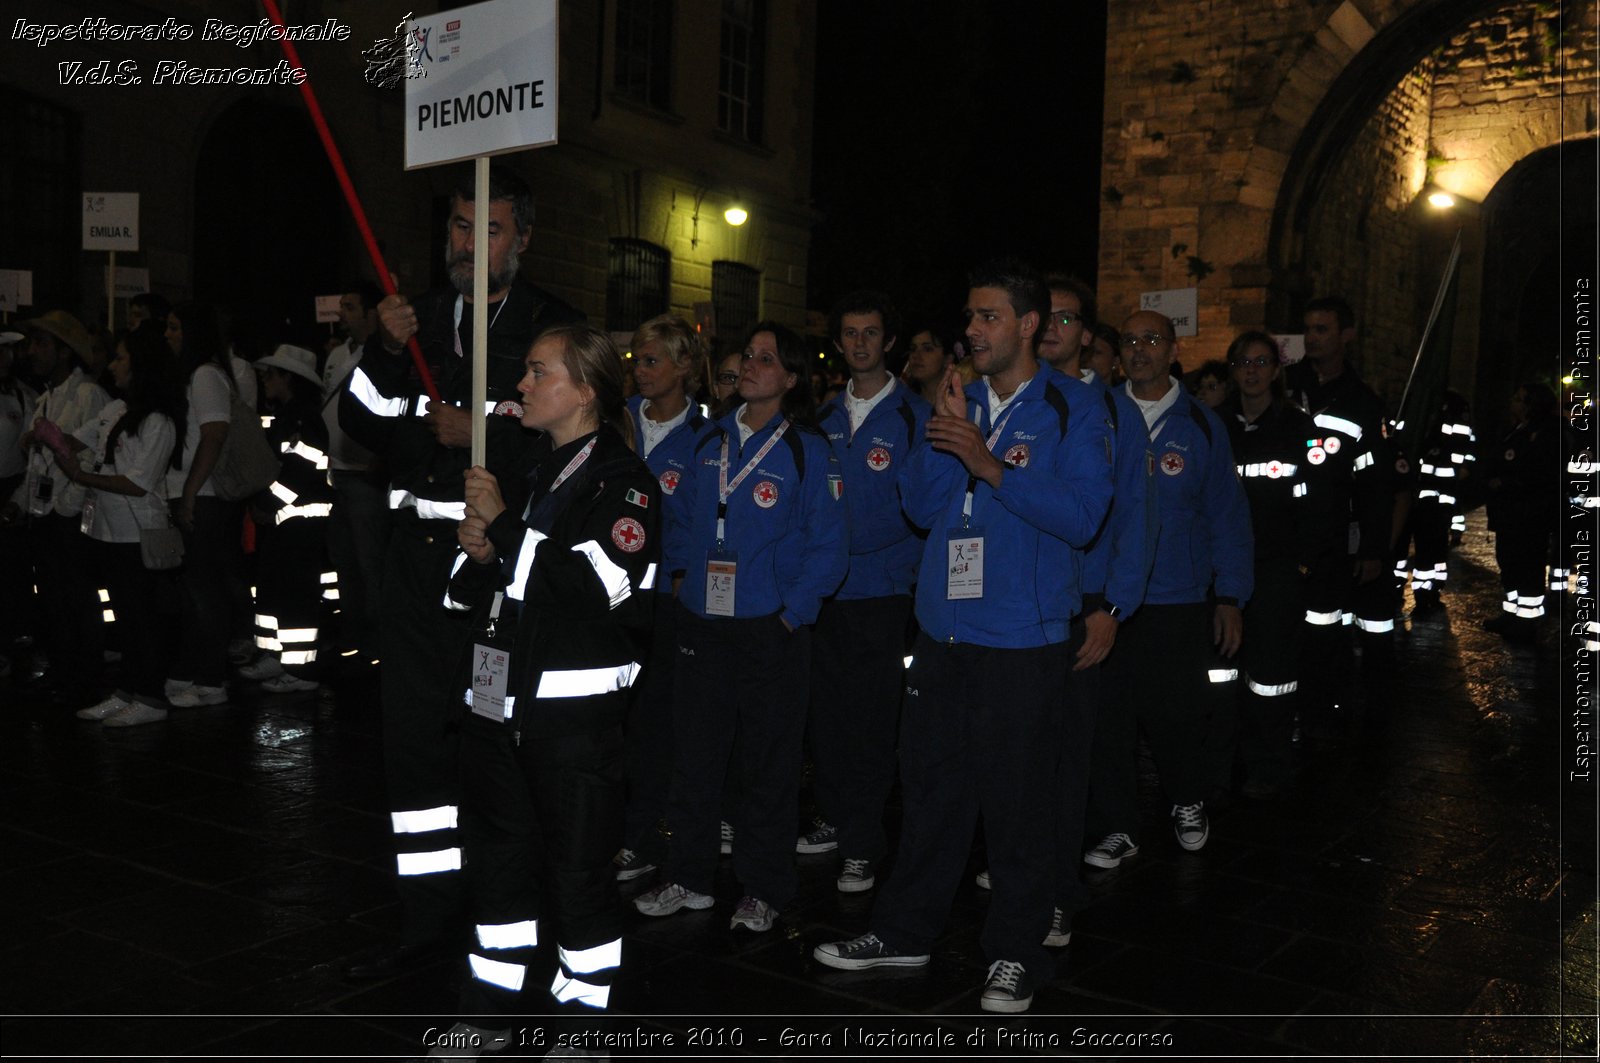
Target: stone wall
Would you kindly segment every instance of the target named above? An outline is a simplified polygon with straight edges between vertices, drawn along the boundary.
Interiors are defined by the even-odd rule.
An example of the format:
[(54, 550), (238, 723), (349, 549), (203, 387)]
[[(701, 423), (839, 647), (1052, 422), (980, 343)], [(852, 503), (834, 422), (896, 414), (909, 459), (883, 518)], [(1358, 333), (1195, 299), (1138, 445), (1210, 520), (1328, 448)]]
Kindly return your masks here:
[[(1186, 365), (1221, 355), (1234, 334), (1250, 326), (1298, 332), (1297, 309), (1310, 294), (1341, 289), (1363, 318), (1363, 365), (1376, 384), (1397, 398), (1455, 225), (1464, 226), (1463, 289), (1456, 325), (1458, 386), (1468, 386), (1476, 359), (1477, 295), (1483, 250), (1476, 206), (1509, 168), (1535, 150), (1595, 131), (1594, 5), (1562, 7), (1533, 0), (1399, 0), (1174, 2), (1110, 0), (1098, 294), (1109, 318), (1136, 307), (1141, 291), (1197, 286), (1200, 334), (1183, 345)], [(1430, 212), (1420, 197), (1429, 183), (1454, 193), (1461, 204), (1449, 218)], [(1365, 113), (1350, 114), (1353, 99), (1362, 99)]]

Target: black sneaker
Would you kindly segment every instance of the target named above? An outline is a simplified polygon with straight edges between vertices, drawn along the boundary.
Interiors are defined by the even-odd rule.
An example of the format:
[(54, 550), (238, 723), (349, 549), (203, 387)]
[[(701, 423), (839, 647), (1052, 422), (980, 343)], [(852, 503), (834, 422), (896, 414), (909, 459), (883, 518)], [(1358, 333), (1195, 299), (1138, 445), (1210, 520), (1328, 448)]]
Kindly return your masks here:
[(627, 882), (639, 878), (656, 870), (656, 864), (649, 862), (639, 851), (623, 848), (614, 856), (613, 861), (617, 882)]
[(797, 838), (796, 852), (802, 854), (813, 854), (835, 850), (838, 846), (838, 828), (828, 823), (819, 816), (813, 819), (814, 829)]
[(1202, 801), (1191, 805), (1173, 806), (1172, 813), (1175, 835), (1181, 847), (1188, 851), (1197, 851), (1205, 845), (1209, 835), (1209, 825)]
[(1095, 867), (1109, 869), (1119, 866), (1123, 859), (1137, 855), (1140, 849), (1128, 834), (1119, 832), (1108, 836), (1083, 855), (1084, 862)]
[(872, 860), (847, 858), (842, 863), (842, 870), (836, 882), (837, 889), (841, 892), (849, 893), (864, 892), (872, 889), (875, 884), (875, 873)]
[(1042, 943), (1047, 947), (1063, 947), (1070, 943), (1072, 935), (1070, 927), (1070, 922), (1062, 908), (1056, 907), (1053, 912), (1050, 928)]
[(813, 950), (814, 959), (827, 966), (844, 970), (860, 970), (883, 966), (920, 967), (929, 963), (929, 954), (916, 954), (902, 953), (893, 949), (871, 932), (849, 941), (823, 943)]
[(985, 1011), (1011, 1014), (1026, 1012), (1031, 1005), (1033, 994), (1032, 982), (1022, 964), (1012, 961), (997, 961), (990, 965), (985, 986), (980, 997), (980, 1007)]

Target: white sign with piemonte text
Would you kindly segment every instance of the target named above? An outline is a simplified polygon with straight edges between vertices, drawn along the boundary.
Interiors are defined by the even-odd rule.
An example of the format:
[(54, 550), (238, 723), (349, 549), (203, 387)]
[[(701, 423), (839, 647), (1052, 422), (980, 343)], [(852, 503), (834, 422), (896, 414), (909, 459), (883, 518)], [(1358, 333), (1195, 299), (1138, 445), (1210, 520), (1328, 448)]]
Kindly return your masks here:
[(139, 193), (83, 192), (82, 197), (82, 248), (88, 251), (137, 251), (139, 247), (138, 231), (139, 209)]
[(557, 0), (491, 0), (409, 22), (406, 92), (405, 169), (412, 169), (553, 144), (557, 141), (558, 81)]
[(1190, 288), (1144, 292), (1141, 296), (1140, 309), (1154, 311), (1167, 316), (1172, 323), (1176, 337), (1191, 337), (1197, 335), (1197, 288)]

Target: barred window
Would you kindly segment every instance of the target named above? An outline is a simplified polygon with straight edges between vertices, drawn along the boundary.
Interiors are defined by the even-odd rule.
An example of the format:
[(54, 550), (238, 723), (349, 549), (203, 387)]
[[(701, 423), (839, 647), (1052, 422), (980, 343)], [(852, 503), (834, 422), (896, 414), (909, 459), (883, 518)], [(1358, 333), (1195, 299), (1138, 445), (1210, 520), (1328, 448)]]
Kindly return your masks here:
[(662, 110), (671, 110), (671, 36), (673, 9), (672, 0), (618, 0), (615, 42), (615, 88), (623, 96)]
[(739, 342), (748, 330), (758, 322), (760, 313), (760, 271), (754, 268), (734, 261), (714, 261), (712, 265), (712, 295), (718, 339), (727, 345)]
[(645, 321), (668, 311), (670, 302), (671, 253), (664, 248), (646, 241), (630, 238), (614, 238), (609, 241), (609, 259), (607, 289), (607, 330), (615, 332), (631, 332)]
[(761, 143), (764, 135), (764, 78), (766, 11), (766, 0), (722, 0), (718, 101), (718, 127), (722, 132), (753, 143)]

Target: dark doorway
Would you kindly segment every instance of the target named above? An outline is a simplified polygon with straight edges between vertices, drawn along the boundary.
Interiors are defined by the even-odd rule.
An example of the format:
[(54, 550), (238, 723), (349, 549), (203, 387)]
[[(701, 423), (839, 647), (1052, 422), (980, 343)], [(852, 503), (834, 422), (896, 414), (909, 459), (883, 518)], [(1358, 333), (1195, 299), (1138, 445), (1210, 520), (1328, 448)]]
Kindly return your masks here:
[(349, 242), (347, 215), (335, 177), (306, 114), (301, 108), (244, 100), (231, 106), (219, 117), (201, 145), (196, 174), (195, 294), (229, 309), (239, 353), (251, 357), (270, 352), (270, 345), (288, 341), (319, 351), (328, 327), (315, 325), (314, 296), (339, 293), (351, 268), (341, 257)]
[(1577, 275), (1592, 276), (1596, 252), (1596, 161), (1593, 140), (1584, 139), (1546, 148), (1524, 158), (1500, 179), (1483, 203), (1485, 254), (1482, 297), (1482, 321), (1474, 410), (1480, 438), (1504, 428), (1508, 395), (1522, 382), (1539, 379), (1559, 394), (1565, 323), (1570, 317), (1571, 281)]

